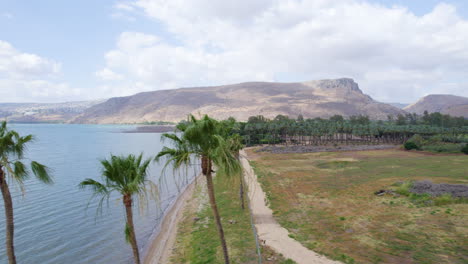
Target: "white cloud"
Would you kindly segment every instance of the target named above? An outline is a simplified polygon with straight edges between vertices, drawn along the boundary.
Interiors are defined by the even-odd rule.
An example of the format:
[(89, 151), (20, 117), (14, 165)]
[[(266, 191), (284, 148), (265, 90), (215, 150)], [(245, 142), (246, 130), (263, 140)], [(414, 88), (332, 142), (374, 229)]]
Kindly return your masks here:
[(136, 19), (133, 14), (135, 10), (135, 8), (131, 3), (123, 2), (119, 2), (113, 5), (113, 11), (111, 17), (115, 19), (120, 19), (125, 20), (129, 22), (133, 22), (137, 20)]
[[(124, 4), (133, 12), (140, 11), (165, 25), (167, 31), (178, 41), (177, 45), (153, 35), (134, 32), (124, 32), (119, 37), (115, 48), (105, 55), (107, 68), (123, 74), (128, 82), (140, 82), (145, 89), (158, 89), (200, 85), (210, 85), (257, 80), (282, 81), (290, 76), (304, 76), (309, 79), (352, 77), (359, 82), (363, 90), (379, 100), (411, 102), (428, 93), (451, 93), (468, 96), (467, 84), (468, 80), (468, 21), (459, 17), (455, 8), (447, 4), (439, 4), (428, 14), (419, 17), (402, 7), (388, 7), (357, 0), (339, 0), (335, 1), (321, 0), (256, 0), (222, 1), (198, 0), (187, 1), (179, 0), (138, 0)], [(458, 85), (446, 86), (447, 81)]]
[(114, 72), (111, 70), (107, 68), (105, 68), (101, 70), (96, 72), (96, 76), (102, 79), (103, 80), (111, 80), (109, 81), (122, 80), (123, 78), (123, 76)]
[(8, 12), (3, 12), (5, 13), (0, 13), (0, 16), (1, 18), (12, 19), (14, 18), (14, 15)]
[(67, 83), (58, 81), (61, 70), (61, 66), (58, 62), (33, 54), (21, 52), (14, 48), (10, 43), (0, 40), (0, 102), (51, 101), (62, 100), (66, 98), (72, 98), (81, 94), (81, 90), (70, 88)]

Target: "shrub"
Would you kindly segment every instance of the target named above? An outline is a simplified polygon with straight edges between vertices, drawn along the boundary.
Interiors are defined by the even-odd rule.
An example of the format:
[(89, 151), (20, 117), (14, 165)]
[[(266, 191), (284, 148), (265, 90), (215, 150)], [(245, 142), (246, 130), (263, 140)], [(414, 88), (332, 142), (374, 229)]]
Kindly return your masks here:
[(445, 153), (459, 153), (460, 151), (460, 145), (458, 144), (439, 144), (437, 145), (430, 145), (424, 146), (423, 145), (422, 150), (434, 152)]
[(404, 148), (407, 150), (412, 150), (414, 149), (419, 150), (420, 148), (416, 143), (411, 141), (408, 141), (404, 143)]
[(407, 141), (412, 142), (413, 142), (419, 147), (420, 147), (426, 144), (426, 143), (423, 137), (418, 134), (416, 134), (411, 137), (411, 138), (406, 141), (409, 142)]
[(435, 205), (439, 206), (454, 203), (454, 199), (453, 199), (451, 194), (447, 193), (445, 194), (444, 194), (435, 198), (434, 201)]
[(431, 136), (427, 141), (427, 144), (437, 144), (443, 142), (442, 136), (440, 135), (433, 135), (435, 136)]
[(410, 194), (410, 190), (413, 184), (412, 182), (408, 181), (409, 182), (404, 182), (396, 188), (395, 192), (402, 195), (409, 196)]
[(463, 153), (468, 155), (468, 144), (465, 144), (465, 146), (461, 148), (461, 152), (463, 152)]

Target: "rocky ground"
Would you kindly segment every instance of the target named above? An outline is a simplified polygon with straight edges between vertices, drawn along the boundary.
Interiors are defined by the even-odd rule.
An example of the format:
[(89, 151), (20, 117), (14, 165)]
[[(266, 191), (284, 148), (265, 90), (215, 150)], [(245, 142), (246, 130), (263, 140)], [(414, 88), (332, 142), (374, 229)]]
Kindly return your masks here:
[(453, 197), (462, 198), (468, 198), (468, 185), (460, 184), (437, 184), (427, 180), (425, 181), (418, 181), (414, 182), (409, 192), (420, 194), (428, 194), (432, 196), (438, 196), (449, 193)]

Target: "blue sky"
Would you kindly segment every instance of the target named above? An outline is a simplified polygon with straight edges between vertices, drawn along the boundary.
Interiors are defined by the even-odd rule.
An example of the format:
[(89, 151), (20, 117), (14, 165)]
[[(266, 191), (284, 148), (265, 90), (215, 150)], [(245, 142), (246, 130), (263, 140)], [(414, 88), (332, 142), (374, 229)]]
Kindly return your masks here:
[(25, 101), (52, 102), (97, 99), (113, 96), (123, 96), (143, 91), (201, 85), (213, 85), (247, 81), (300, 81), (329, 78), (350, 77), (359, 82), (362, 90), (380, 101), (411, 102), (429, 93), (452, 93), (468, 97), (467, 60), (468, 48), (462, 48), (468, 29), (468, 1), (402, 0), (391, 1), (377, 0), (372, 1), (350, 0), (327, 1), (293, 0), (287, 5), (280, 1), (256, 0), (218, 3), (213, 6), (208, 0), (181, 1), (138, 0), (132, 1), (86, 0), (74, 1), (44, 0), (38, 1), (0, 0), (0, 60), (3, 53), (4, 66), (0, 61), (0, 102)]

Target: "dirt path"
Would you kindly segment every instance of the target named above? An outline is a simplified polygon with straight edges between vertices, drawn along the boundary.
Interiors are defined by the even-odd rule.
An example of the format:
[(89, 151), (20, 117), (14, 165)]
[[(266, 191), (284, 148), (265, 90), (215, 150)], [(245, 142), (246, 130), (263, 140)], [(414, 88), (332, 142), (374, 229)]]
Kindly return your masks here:
[(262, 189), (253, 170), (250, 165), (245, 151), (241, 151), (241, 162), (244, 169), (244, 176), (248, 189), (248, 197), (249, 197), (255, 224), (259, 238), (262, 243), (270, 247), (285, 257), (293, 260), (299, 264), (337, 264), (342, 262), (333, 261), (310, 250), (301, 245), (299, 242), (289, 237), (288, 232), (285, 228), (281, 227), (273, 217), (272, 211), (265, 203), (266, 199), (265, 194)]
[(195, 185), (195, 181), (199, 180), (200, 176), (197, 177), (183, 192), (177, 199), (177, 200), (165, 217), (161, 225), (161, 230), (152, 242), (152, 243), (145, 256), (144, 260), (144, 264), (158, 264), (169, 263), (169, 259), (172, 253), (172, 248), (174, 247), (177, 233), (177, 226), (182, 218), (184, 210), (183, 210), (190, 201), (194, 190)]

